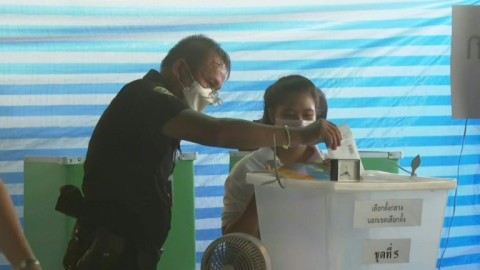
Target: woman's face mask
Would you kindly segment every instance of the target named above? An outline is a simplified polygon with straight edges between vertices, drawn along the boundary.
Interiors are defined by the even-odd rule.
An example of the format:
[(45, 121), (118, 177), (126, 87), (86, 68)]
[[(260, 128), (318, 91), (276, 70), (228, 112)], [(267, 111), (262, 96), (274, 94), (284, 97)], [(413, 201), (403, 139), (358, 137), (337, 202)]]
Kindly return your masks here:
[[(280, 126), (282, 127), (287, 126), (291, 128), (299, 128), (307, 126), (312, 123), (316, 121), (314, 120), (307, 120), (287, 119), (277, 119), (279, 118), (275, 119), (275, 126)], [(298, 145), (294, 146), (291, 146), (291, 148), (296, 148), (303, 147), (306, 145)]]
[(289, 119), (277, 119), (279, 118), (275, 119), (275, 125), (278, 126), (282, 126), (282, 127), (286, 125), (286, 126), (294, 128), (299, 128), (307, 126), (312, 123), (316, 121), (314, 120), (307, 120)]
[(199, 83), (195, 80), (189, 69), (188, 70), (193, 82), (191, 85), (186, 87), (182, 84), (180, 80), (179, 81), (183, 88), (183, 92), (185, 99), (187, 103), (191, 109), (198, 112), (202, 112), (207, 106), (215, 102), (215, 96), (211, 94), (214, 92), (211, 88), (205, 88)]

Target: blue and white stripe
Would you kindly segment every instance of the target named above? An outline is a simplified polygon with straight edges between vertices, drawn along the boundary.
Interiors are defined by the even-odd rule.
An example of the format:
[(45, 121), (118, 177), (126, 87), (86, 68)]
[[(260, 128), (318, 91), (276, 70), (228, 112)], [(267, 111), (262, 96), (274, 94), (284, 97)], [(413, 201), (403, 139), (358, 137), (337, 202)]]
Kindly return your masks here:
[[(454, 4), (480, 5), (479, 0), (397, 0), (282, 1), (245, 1), (241, 4), (216, 0), (203, 1), (201, 5), (193, 2), (160, 3), (156, 1), (78, 1), (69, 5), (63, 1), (5, 0), (0, 5), (0, 174), (6, 182), (21, 218), (23, 214), (23, 157), (31, 155), (81, 156), (85, 154), (89, 137), (100, 115), (113, 97), (124, 84), (140, 77), (149, 69), (158, 69), (160, 62), (170, 48), (180, 39), (190, 34), (203, 33), (220, 42), (232, 57), (232, 75), (221, 92), (226, 104), (206, 110), (208, 114), (218, 117), (232, 117), (252, 120), (261, 117), (263, 90), (280, 76), (295, 73), (309, 77), (326, 93), (330, 107), (329, 118), (337, 124), (348, 123), (351, 127), (360, 149), (369, 150), (401, 151), (404, 156), (401, 165), (409, 168), (409, 161), (419, 153), (423, 159), (419, 174), (427, 176), (458, 179), (458, 194), (449, 198), (439, 255), (443, 253), (449, 233), (448, 245), (442, 261), (442, 269), (480, 269), (480, 120), (469, 120), (461, 160), (459, 156), (463, 142), (464, 120), (453, 120), (451, 116), (450, 76), (451, 8)], [(220, 218), (223, 194), (223, 184), (228, 172), (228, 149), (211, 148), (184, 142), (182, 151), (200, 153), (196, 162), (196, 220), (198, 261), (209, 242), (220, 236)], [(8, 269), (5, 259), (0, 259), (0, 269)], [(455, 205), (455, 216), (448, 230), (453, 210)]]

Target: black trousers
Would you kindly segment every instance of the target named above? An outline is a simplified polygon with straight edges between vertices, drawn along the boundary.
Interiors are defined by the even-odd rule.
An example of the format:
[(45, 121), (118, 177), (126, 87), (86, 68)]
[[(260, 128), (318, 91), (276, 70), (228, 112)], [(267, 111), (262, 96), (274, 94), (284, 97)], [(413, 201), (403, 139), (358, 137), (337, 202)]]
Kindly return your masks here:
[[(116, 263), (114, 269), (117, 270), (155, 270), (161, 255), (161, 249), (167, 237), (171, 221), (171, 205), (167, 205), (159, 201), (148, 202), (144, 201), (142, 202), (131, 202), (127, 203), (121, 202), (88, 202), (84, 216), (78, 219), (64, 258), (64, 263), (65, 269), (73, 270), (76, 263), (91, 246), (95, 238), (95, 232), (99, 227), (103, 227), (124, 240), (125, 246)], [(103, 269), (88, 269), (91, 270), (105, 270)]]

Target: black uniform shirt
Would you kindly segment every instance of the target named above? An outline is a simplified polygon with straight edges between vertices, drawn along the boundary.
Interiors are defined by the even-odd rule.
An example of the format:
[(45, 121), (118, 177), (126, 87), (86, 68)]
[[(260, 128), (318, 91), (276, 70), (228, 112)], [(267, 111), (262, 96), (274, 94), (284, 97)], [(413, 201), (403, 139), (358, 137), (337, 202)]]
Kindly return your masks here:
[(88, 201), (114, 201), (126, 203), (135, 202), (158, 202), (159, 198), (165, 204), (165, 183), (172, 172), (175, 164), (175, 157), (179, 147), (179, 140), (167, 136), (162, 133), (163, 125), (183, 110), (189, 108), (186, 104), (163, 88), (162, 77), (157, 71), (150, 70), (143, 79), (134, 81), (124, 86), (107, 108), (101, 117), (91, 137), (84, 167), (84, 177), (83, 190)]

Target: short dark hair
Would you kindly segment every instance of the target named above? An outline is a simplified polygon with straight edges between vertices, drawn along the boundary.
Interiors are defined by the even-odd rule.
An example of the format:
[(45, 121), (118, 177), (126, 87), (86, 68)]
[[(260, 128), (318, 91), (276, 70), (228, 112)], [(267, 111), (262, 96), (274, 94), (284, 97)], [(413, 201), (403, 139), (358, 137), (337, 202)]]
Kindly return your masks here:
[(267, 88), (264, 94), (264, 113), (261, 122), (265, 124), (273, 125), (273, 124), (268, 114), (269, 109), (273, 109), (280, 105), (285, 103), (292, 95), (305, 94), (310, 94), (315, 102), (316, 116), (317, 119), (326, 119), (328, 110), (328, 105), (324, 93), (318, 88), (308, 79), (300, 75), (291, 75), (282, 77), (273, 84)]
[(231, 64), (229, 55), (224, 51), (216, 41), (203, 35), (199, 34), (200, 35), (192, 35), (184, 38), (178, 42), (175, 46), (171, 48), (161, 64), (161, 69), (163, 70), (172, 66), (175, 61), (182, 58), (185, 59), (193, 73), (198, 72), (201, 65), (205, 63), (205, 62), (212, 53), (218, 55), (224, 62), (228, 72), (227, 78), (230, 73)]

